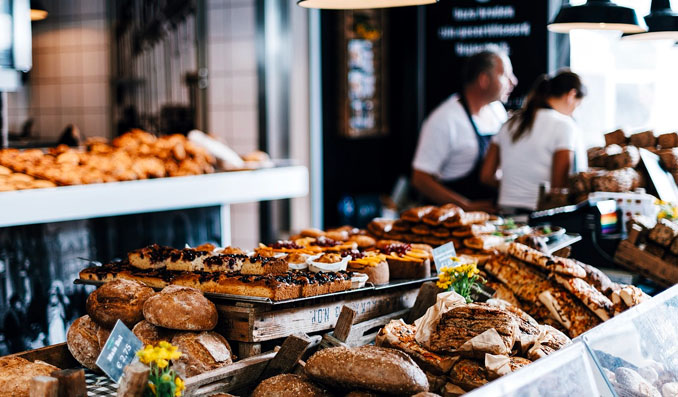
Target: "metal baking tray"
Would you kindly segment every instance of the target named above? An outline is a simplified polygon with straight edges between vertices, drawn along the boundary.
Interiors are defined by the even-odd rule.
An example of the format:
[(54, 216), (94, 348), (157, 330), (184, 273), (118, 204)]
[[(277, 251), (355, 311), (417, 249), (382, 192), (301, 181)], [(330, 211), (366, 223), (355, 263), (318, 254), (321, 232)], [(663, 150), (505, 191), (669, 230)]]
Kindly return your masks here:
[[(205, 296), (213, 300), (228, 301), (263, 304), (274, 306), (307, 301), (316, 299), (332, 297), (344, 295), (350, 295), (367, 291), (380, 291), (415, 285), (430, 281), (437, 280), (437, 277), (430, 277), (429, 278), (402, 280), (395, 280), (385, 284), (376, 286), (371, 283), (367, 283), (364, 287), (361, 288), (314, 296), (298, 298), (286, 300), (274, 301), (269, 298), (240, 295), (223, 294), (204, 292)], [(99, 286), (106, 282), (95, 280), (74, 279), (74, 284), (92, 285)]]

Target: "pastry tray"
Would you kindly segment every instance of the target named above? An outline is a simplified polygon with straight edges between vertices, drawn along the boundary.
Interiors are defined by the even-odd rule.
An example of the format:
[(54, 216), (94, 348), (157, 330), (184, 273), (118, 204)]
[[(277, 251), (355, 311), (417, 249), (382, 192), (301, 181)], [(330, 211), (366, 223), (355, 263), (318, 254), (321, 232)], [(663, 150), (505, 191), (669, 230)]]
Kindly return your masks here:
[[(437, 277), (428, 277), (428, 278), (401, 280), (395, 280), (383, 285), (375, 285), (371, 283), (366, 283), (365, 287), (332, 293), (292, 299), (276, 301), (274, 301), (269, 298), (238, 295), (225, 294), (204, 292), (204, 295), (212, 300), (223, 301), (229, 301), (253, 303), (264, 304), (274, 306), (300, 302), (310, 301), (316, 299), (332, 297), (344, 295), (350, 295), (370, 291), (383, 291), (401, 287), (412, 286), (429, 281), (437, 280)], [(104, 284), (104, 281), (92, 280), (75, 279), (74, 284), (92, 285), (99, 286)]]

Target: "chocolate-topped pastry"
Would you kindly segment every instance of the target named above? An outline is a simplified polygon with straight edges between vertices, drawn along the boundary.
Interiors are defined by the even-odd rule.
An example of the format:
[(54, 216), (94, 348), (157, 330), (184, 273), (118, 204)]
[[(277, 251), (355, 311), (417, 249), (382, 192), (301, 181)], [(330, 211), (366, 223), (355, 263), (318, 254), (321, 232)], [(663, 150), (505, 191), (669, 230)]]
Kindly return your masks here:
[(157, 244), (155, 244), (129, 252), (128, 257), (129, 262), (135, 267), (142, 269), (151, 269), (164, 268), (166, 265), (165, 261), (169, 258), (170, 254), (175, 251), (172, 247), (161, 246)]

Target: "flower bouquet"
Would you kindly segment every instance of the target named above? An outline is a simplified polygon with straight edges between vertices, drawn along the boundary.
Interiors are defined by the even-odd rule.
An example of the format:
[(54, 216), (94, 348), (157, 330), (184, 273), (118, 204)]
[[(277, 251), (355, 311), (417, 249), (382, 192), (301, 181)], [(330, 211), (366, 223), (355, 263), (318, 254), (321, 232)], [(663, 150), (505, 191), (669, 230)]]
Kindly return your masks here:
[(148, 365), (150, 369), (148, 384), (144, 393), (144, 397), (178, 397), (182, 395), (185, 387), (183, 381), (169, 366), (170, 360), (175, 360), (181, 357), (182, 353), (178, 351), (176, 346), (162, 340), (157, 346), (147, 345), (144, 349), (137, 351), (137, 355), (142, 363)]

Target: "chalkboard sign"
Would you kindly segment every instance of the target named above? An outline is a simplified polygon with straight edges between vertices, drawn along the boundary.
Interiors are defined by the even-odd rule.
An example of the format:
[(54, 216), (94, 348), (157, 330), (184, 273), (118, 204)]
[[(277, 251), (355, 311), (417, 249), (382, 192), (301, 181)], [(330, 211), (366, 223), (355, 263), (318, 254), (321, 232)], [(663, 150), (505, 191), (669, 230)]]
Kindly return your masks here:
[(426, 19), (426, 107), (429, 112), (451, 94), (459, 91), (462, 59), (479, 51), (489, 45), (496, 45), (506, 50), (510, 57), (519, 83), (505, 107), (509, 109), (519, 109), (525, 96), (538, 76), (547, 72), (547, 37), (548, 1), (503, 0), (441, 0), (436, 4), (425, 7)]
[(136, 352), (143, 347), (143, 343), (118, 319), (95, 364), (110, 378), (115, 382), (119, 383), (122, 377), (124, 368), (136, 358)]

